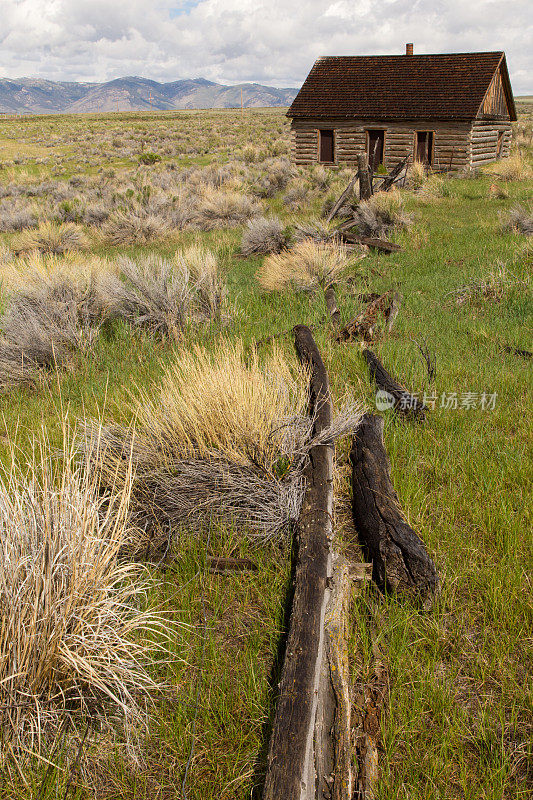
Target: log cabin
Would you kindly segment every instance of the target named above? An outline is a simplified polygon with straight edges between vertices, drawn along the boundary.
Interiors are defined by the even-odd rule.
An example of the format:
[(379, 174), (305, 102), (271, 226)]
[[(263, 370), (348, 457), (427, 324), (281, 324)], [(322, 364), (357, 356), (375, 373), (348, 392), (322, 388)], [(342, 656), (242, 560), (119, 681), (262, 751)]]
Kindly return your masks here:
[(517, 116), (504, 52), (414, 55), (412, 43), (406, 45), (405, 56), (327, 56), (317, 60), (287, 113), (292, 122), (292, 159), (297, 164), (356, 165), (358, 156), (365, 153), (374, 172), (381, 164), (389, 171), (407, 156), (441, 172), (479, 166), (510, 154), (511, 124)]

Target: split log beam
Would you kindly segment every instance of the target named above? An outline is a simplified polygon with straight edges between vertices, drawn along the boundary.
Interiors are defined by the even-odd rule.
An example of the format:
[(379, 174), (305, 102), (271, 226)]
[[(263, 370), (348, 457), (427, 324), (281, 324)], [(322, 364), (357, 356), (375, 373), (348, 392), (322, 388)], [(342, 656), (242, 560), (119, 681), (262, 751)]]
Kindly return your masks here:
[(378, 388), (388, 393), (393, 399), (393, 405), (394, 409), (408, 417), (422, 421), (425, 419), (425, 405), (416, 397), (395, 380), (391, 376), (377, 357), (372, 351), (365, 349), (362, 354), (368, 365), (371, 377), (374, 381)]
[(350, 457), (352, 466), (353, 496), (352, 509), (354, 522), (366, 555), (373, 563), (373, 579), (382, 591), (393, 592), (421, 601), (428, 608), (438, 590), (438, 577), (435, 565), (429, 556), (423, 542), (407, 522), (401, 511), (398, 497), (391, 482), (389, 461), (383, 441), (384, 418), (366, 413), (353, 440)]
[[(297, 559), (294, 582), (294, 593), (286, 651), (279, 690), (279, 697), (271, 736), (263, 800), (315, 800), (316, 777), (314, 752), (315, 724), (317, 716), (319, 682), (325, 649), (324, 621), (329, 594), (328, 582), (332, 573), (333, 445), (319, 445), (311, 449), (306, 492), (296, 531)], [(315, 418), (314, 433), (319, 433), (332, 423), (332, 408), (328, 377), (321, 356), (308, 327), (299, 325), (294, 328), (295, 345), (299, 360), (310, 369), (310, 410)]]

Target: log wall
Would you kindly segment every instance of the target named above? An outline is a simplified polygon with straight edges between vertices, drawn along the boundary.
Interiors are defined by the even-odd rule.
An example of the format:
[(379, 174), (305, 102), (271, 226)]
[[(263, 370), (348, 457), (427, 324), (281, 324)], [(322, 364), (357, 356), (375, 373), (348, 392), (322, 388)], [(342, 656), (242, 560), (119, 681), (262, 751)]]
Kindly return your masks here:
[(372, 128), (385, 129), (384, 165), (389, 171), (409, 154), (414, 158), (415, 131), (434, 131), (433, 168), (442, 170), (457, 169), (482, 164), (497, 159), (498, 133), (503, 132), (501, 158), (509, 155), (511, 135), (511, 125), (509, 121), (492, 119), (478, 119), (472, 122), (445, 120), (418, 120), (395, 122), (378, 120), (311, 119), (296, 119), (292, 121), (293, 142), (292, 147), (293, 162), (301, 166), (319, 162), (319, 128), (334, 129), (334, 148), (335, 164), (357, 167), (357, 157), (367, 152), (367, 130)]
[[(511, 123), (505, 120), (496, 121), (498, 120), (477, 119), (472, 123), (471, 136), (471, 160), (472, 166), (479, 166), (493, 161), (500, 157), (507, 157), (510, 153), (511, 138), (512, 134)], [(500, 134), (502, 136), (501, 149), (498, 156), (498, 143)]]

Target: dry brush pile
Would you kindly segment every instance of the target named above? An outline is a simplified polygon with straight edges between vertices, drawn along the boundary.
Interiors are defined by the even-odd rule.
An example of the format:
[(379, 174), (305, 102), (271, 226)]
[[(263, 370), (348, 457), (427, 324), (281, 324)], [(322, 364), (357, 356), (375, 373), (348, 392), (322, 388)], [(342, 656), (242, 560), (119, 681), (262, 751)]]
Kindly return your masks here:
[(307, 376), (302, 369), (290, 366), (277, 349), (262, 364), (256, 351), (245, 353), (242, 344), (223, 343), (210, 352), (198, 347), (194, 351), (179, 353), (164, 374), (160, 388), (140, 393), (130, 402), (136, 424), (131, 428), (88, 421), (80, 431), (80, 446), (97, 470), (112, 483), (120, 478), (131, 458), (134, 472), (131, 521), (139, 531), (138, 549), (143, 552), (147, 546), (146, 536), (155, 537), (156, 545), (168, 539), (168, 531), (176, 533), (181, 527), (198, 533), (213, 520), (238, 527), (242, 533), (263, 541), (285, 537), (292, 523), (297, 520), (304, 490), (304, 472), (310, 448), (315, 444), (332, 441), (356, 429), (363, 409), (352, 401), (345, 401), (330, 429), (317, 438), (312, 435), (313, 421), (307, 414)]

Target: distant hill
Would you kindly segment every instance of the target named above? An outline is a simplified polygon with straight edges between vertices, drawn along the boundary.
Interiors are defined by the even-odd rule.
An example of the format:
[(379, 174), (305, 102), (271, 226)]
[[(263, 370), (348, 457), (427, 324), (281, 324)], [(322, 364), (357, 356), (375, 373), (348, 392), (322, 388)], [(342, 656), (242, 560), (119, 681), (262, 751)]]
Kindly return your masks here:
[(221, 85), (201, 78), (179, 80), (167, 83), (162, 83), (138, 77), (124, 77), (104, 83), (57, 82), (30, 78), (12, 79), (0, 79), (0, 113), (68, 113), (117, 111), (133, 111), (186, 109), (231, 108), (240, 106), (242, 88), (243, 106), (250, 107), (289, 106), (299, 90), (290, 88), (273, 88), (254, 83), (245, 83), (234, 86)]

